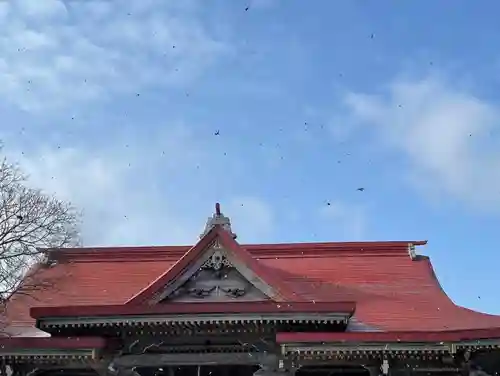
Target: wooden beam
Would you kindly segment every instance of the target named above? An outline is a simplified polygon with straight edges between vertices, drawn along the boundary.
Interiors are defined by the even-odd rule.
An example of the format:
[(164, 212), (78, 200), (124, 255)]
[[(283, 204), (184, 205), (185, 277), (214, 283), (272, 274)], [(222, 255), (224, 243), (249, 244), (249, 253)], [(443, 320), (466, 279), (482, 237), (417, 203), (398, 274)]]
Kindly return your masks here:
[(99, 370), (98, 374), (102, 376), (101, 371), (106, 371), (109, 364), (109, 360), (107, 361), (90, 362), (74, 361), (66, 361), (58, 363), (38, 363), (34, 362), (30, 363), (34, 368), (45, 371), (66, 369), (71, 370), (92, 370), (96, 371)]
[(442, 372), (446, 373), (450, 373), (452, 372), (458, 374), (463, 370), (459, 368), (443, 367), (423, 367), (421, 368), (412, 368), (412, 372), (419, 373), (438, 373)]
[(130, 355), (125, 355), (114, 359), (113, 366), (117, 368), (150, 367), (176, 366), (187, 365), (258, 365), (264, 363), (273, 363), (277, 362), (276, 356), (271, 354), (255, 353), (175, 353), (173, 354), (152, 354)]

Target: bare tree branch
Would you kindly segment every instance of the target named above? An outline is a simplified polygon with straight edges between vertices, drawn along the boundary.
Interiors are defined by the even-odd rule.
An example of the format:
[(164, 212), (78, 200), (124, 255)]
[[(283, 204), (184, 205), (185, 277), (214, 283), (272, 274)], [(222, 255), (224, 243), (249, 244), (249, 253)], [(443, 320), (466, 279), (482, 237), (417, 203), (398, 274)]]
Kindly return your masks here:
[(17, 165), (8, 162), (4, 157), (0, 162), (0, 304), (4, 305), (7, 300), (13, 293), (28, 294), (32, 291), (45, 288), (48, 281), (44, 281), (36, 275), (44, 261), (45, 254), (44, 249), (78, 246), (79, 242), (79, 233), (80, 215), (71, 204), (59, 200), (55, 197), (29, 186), (25, 176)]

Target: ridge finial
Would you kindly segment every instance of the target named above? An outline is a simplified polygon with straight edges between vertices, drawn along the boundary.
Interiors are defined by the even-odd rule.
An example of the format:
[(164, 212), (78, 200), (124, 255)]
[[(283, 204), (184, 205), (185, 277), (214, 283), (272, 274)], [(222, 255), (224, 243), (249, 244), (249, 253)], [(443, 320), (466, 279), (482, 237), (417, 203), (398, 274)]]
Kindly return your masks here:
[(212, 217), (208, 218), (205, 228), (203, 232), (200, 236), (200, 239), (207, 234), (214, 226), (218, 225), (225, 229), (235, 240), (237, 236), (232, 231), (231, 226), (231, 222), (229, 218), (223, 215), (222, 211), (221, 213), (220, 203), (217, 202), (215, 205), (215, 212)]

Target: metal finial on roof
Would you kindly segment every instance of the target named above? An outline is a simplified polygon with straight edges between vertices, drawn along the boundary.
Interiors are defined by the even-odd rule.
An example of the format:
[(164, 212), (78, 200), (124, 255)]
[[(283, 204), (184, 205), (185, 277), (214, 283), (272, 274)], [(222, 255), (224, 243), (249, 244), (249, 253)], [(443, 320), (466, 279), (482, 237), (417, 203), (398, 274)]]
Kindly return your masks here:
[(219, 225), (225, 230), (229, 232), (234, 240), (238, 236), (232, 232), (230, 219), (227, 217), (225, 217), (221, 211), (219, 203), (215, 203), (215, 212), (212, 217), (208, 218), (205, 228), (203, 232), (200, 236), (200, 239), (207, 234), (215, 225)]

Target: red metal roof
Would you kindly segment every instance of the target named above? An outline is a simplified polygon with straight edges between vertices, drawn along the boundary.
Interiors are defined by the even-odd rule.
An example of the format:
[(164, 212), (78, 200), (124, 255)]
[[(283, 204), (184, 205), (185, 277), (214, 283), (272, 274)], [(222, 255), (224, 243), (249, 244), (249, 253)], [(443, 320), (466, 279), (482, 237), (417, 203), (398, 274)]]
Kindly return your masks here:
[[(408, 251), (410, 244), (424, 244), (424, 242), (369, 242), (240, 245), (233, 240), (229, 241), (222, 235), (226, 246), (251, 267), (254, 272), (282, 294), (291, 302), (356, 302), (356, 310), (353, 319), (375, 330), (396, 331), (438, 331), (500, 328), (500, 317), (476, 312), (455, 305), (442, 290), (434, 273), (429, 259), (425, 257), (410, 258)], [(133, 298), (152, 291), (177, 273), (174, 265), (197, 255), (199, 247), (146, 247), (78, 249), (51, 251), (51, 257), (59, 260), (59, 264), (41, 269), (40, 276), (54, 281), (53, 286), (33, 293), (33, 297), (22, 295), (13, 296), (7, 307), (7, 314), (12, 324), (21, 325), (34, 322), (29, 313), (29, 307), (122, 305)], [(191, 249), (191, 254), (181, 257)]]

